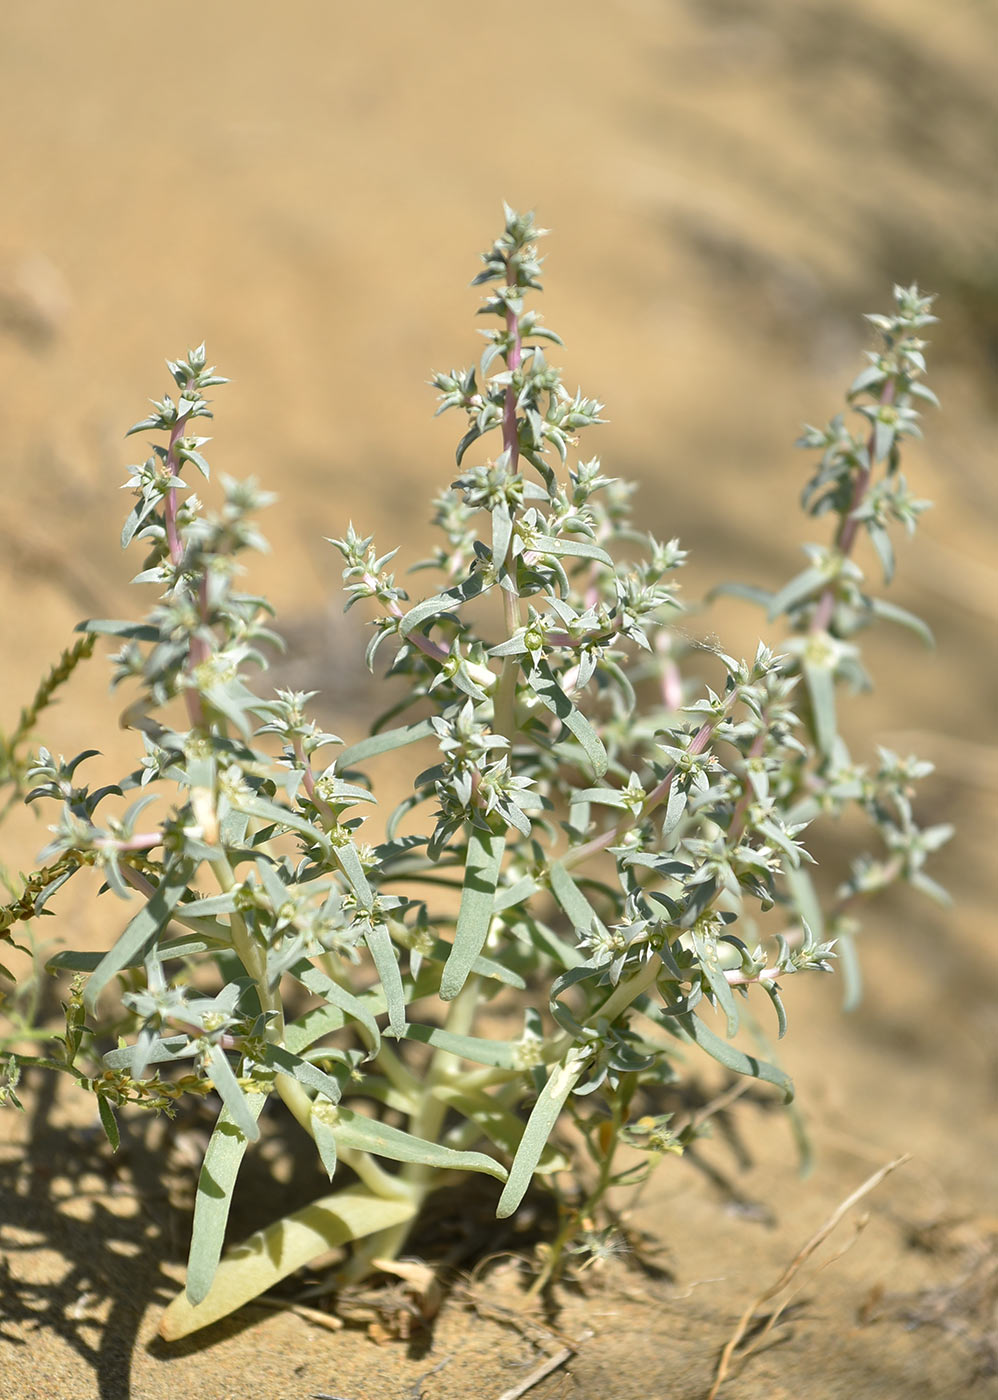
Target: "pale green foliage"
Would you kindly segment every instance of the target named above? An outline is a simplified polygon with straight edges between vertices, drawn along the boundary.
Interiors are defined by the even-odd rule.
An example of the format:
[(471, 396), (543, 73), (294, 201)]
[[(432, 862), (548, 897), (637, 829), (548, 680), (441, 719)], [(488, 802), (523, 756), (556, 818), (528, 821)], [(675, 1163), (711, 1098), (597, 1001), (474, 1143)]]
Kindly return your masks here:
[[(216, 1271), (238, 1169), (269, 1096), (277, 1093), (313, 1140), (327, 1175), (349, 1168), (358, 1179), (276, 1229), (302, 1264), (318, 1249), (374, 1233), (353, 1266), (398, 1249), (436, 1170), (480, 1171), (499, 1179), (498, 1214), (515, 1212), (535, 1172), (547, 1173), (562, 1199), (566, 1224), (548, 1267), (583, 1220), (594, 1249), (607, 1243), (591, 1223), (609, 1186), (642, 1175), (614, 1164), (619, 1143), (645, 1150), (649, 1166), (694, 1136), (648, 1110), (649, 1090), (675, 1079), (693, 1046), (728, 1068), (793, 1092), (784, 1071), (734, 1042), (747, 1000), (762, 995), (785, 1027), (780, 984), (799, 971), (826, 970), (854, 934), (859, 901), (900, 878), (937, 894), (922, 865), (949, 830), (916, 826), (910, 791), (929, 766), (881, 750), (871, 768), (853, 761), (837, 730), (836, 691), (867, 684), (856, 638), (878, 616), (923, 626), (867, 589), (852, 546), (865, 529), (891, 578), (893, 525), (913, 530), (920, 512), (899, 471), (901, 441), (916, 433), (929, 300), (898, 288), (894, 315), (872, 318), (883, 342), (849, 392), (862, 426), (807, 429), (802, 443), (821, 454), (803, 504), (835, 522), (832, 544), (807, 546), (809, 566), (775, 594), (746, 590), (790, 629), (778, 651), (761, 644), (749, 660), (707, 655), (713, 687), (682, 675), (688, 648), (671, 626), (680, 608), (674, 575), (686, 556), (632, 525), (629, 487), (575, 456), (577, 434), (600, 421), (601, 404), (565, 389), (543, 346), (562, 343), (525, 303), (542, 276), (532, 216), (507, 210), (504, 231), (484, 258), (486, 345), (478, 366), (433, 376), (442, 408), (464, 417), (454, 481), (433, 505), (443, 542), (419, 567), (439, 574), (437, 589), (414, 603), (391, 569), (396, 558), (350, 528), (337, 540), (348, 601), (370, 611), (369, 663), (386, 656), (406, 699), (350, 750), (308, 718), (309, 693), (258, 693), (270, 633), (265, 600), (236, 590), (236, 556), (263, 545), (250, 516), (266, 499), (252, 483), (223, 482), (223, 506), (212, 516), (181, 476), (192, 465), (207, 477), (206, 440), (188, 431), (219, 379), (199, 349), (169, 366), (180, 392), (133, 429), (168, 435), (130, 476), (135, 502), (121, 537), (148, 550), (139, 580), (160, 590), (144, 622), (90, 621), (84, 631), (120, 637), (114, 677), (135, 692), (125, 714), (143, 744), (131, 774), (93, 793), (76, 778), (85, 753), (68, 763), (40, 750), (27, 799), (57, 803), (45, 871), (35, 873), (5, 919), (29, 918), (76, 871), (90, 865), (135, 913), (106, 955), (60, 953), (53, 965), (91, 974), (55, 1068), (72, 1066), (99, 998), (128, 969), (127, 1034), (92, 1081), (112, 1133), (111, 1106), (132, 1101), (167, 1110), (178, 1092), (217, 1092), (223, 1107), (201, 1179), (186, 1300), (172, 1308), (166, 1331), (175, 1337), (219, 1316), (280, 1277), (267, 1236)], [(808, 824), (853, 804), (863, 808), (883, 838), (883, 854), (860, 857), (826, 909), (809, 875)], [(364, 840), (381, 754), (412, 762), (411, 792), (373, 845)], [(482, 1033), (479, 1012), (501, 987), (519, 989), (523, 1029), (507, 1041)], [(592, 1162), (565, 1159), (557, 1125), (569, 1113), (581, 1128)], [(357, 1101), (403, 1115), (407, 1127), (349, 1106)], [(294, 984), (313, 995), (310, 1010), (294, 1017)], [(146, 804), (166, 798), (167, 810), (149, 827)], [(207, 963), (218, 971), (214, 991), (196, 971)]]

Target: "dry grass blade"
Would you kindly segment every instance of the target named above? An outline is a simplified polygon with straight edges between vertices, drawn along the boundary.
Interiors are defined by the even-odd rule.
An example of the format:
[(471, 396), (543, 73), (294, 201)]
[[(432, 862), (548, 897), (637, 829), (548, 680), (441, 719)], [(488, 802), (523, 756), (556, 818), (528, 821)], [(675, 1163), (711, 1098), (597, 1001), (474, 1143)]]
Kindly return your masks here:
[[(764, 1303), (775, 1297), (785, 1289), (803, 1265), (837, 1227), (844, 1217), (857, 1203), (878, 1186), (892, 1172), (910, 1160), (910, 1154), (903, 1154), (875, 1172), (836, 1207), (826, 1220), (798, 1252), (779, 1277), (777, 1281), (751, 1301), (741, 1316), (735, 1329), (721, 1353), (715, 1379), (705, 1400), (714, 1400), (728, 1373), (733, 1355), (743, 1338), (757, 1309)], [(786, 1300), (767, 1324), (763, 1335), (769, 1331), (786, 1305)], [(834, 1258), (842, 1257), (843, 1249)]]

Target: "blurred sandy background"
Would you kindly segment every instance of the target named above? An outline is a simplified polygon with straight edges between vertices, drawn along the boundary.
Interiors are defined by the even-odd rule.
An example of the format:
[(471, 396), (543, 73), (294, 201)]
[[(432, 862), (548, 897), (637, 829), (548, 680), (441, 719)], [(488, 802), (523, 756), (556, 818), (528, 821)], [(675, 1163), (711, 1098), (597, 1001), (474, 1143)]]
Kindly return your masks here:
[[(544, 316), (566, 339), (566, 380), (605, 401), (610, 423), (586, 438), (611, 472), (641, 479), (641, 515), (661, 538), (678, 533), (693, 559), (684, 581), (691, 600), (721, 574), (774, 586), (799, 565), (799, 540), (821, 538), (795, 508), (808, 460), (791, 447), (800, 423), (829, 417), (869, 343), (860, 313), (888, 308), (892, 281), (916, 281), (940, 296), (929, 378), (944, 403), (905, 462), (914, 490), (937, 501), (913, 546), (902, 546), (893, 600), (927, 618), (939, 641), (934, 655), (901, 630), (867, 636), (878, 690), (853, 709), (856, 756), (883, 741), (938, 763), (921, 810), (961, 829), (932, 870), (959, 898), (952, 913), (905, 898), (873, 920), (865, 952), (871, 995), (845, 1027), (830, 983), (792, 990), (787, 1061), (826, 1141), (813, 1184), (796, 1182), (788, 1149), (752, 1139), (746, 1190), (781, 1196), (772, 1230), (724, 1216), (715, 1191), (684, 1166), (664, 1175), (655, 1221), (668, 1220), (680, 1278), (726, 1276), (688, 1361), (691, 1396), (766, 1257), (775, 1272), (832, 1204), (875, 1163), (910, 1149), (920, 1164), (893, 1192), (876, 1242), (852, 1253), (790, 1344), (733, 1384), (730, 1395), (976, 1395), (981, 1319), (905, 1331), (890, 1320), (858, 1326), (862, 1298), (951, 1283), (967, 1262), (957, 1245), (928, 1261), (904, 1243), (919, 1220), (968, 1220), (986, 1263), (994, 1233), (994, 948), (996, 503), (994, 378), (998, 360), (996, 8), (973, 0), (744, 0), (551, 0), (530, 9), (216, 0), (199, 7), (38, 0), (0, 13), (0, 359), (3, 729), (83, 615), (122, 615), (146, 604), (126, 582), (140, 565), (116, 546), (126, 498), (117, 492), (136, 449), (121, 434), (170, 383), (162, 361), (206, 337), (211, 360), (234, 381), (217, 393), (213, 469), (258, 478), (281, 496), (262, 524), (275, 549), (254, 571), (292, 642), (287, 676), (325, 693), (340, 734), (363, 725), (362, 629), (341, 622), (338, 557), (324, 541), (350, 519), (415, 559), (428, 543), (425, 500), (450, 479), (455, 421), (433, 420), (428, 375), (477, 354), (470, 278), (499, 225), (501, 200), (534, 208), (550, 230)], [(60, 1214), (31, 1193), (35, 1247), (17, 1243), (17, 1339), (9, 1342), (13, 1400), (44, 1394), (158, 1397), (179, 1381), (178, 1363), (123, 1344), (140, 1325), (95, 1320), (91, 1356), (62, 1317), (82, 1265), (54, 1269), (48, 1252), (94, 1250), (93, 1223), (54, 1241)], [(276, 1389), (295, 1324), (275, 1318), (259, 1331), (264, 1362), (243, 1376), (239, 1331), (212, 1355), (216, 1395), (306, 1395), (356, 1351), (354, 1395), (396, 1397), (412, 1379), (362, 1338), (315, 1340), (316, 1373)], [(122, 750), (97, 661), (41, 730), (55, 748)], [(427, 1381), (427, 1397), (455, 1395), (503, 1390), (483, 1323), (468, 1359)], [(630, 1338), (610, 1368), (622, 1399), (670, 1373)], [(758, 615), (735, 604), (696, 620), (733, 650), (753, 647)], [(27, 866), (44, 837), (30, 821), (9, 837), (7, 860)], [(580, 1353), (566, 1395), (611, 1394)], [(11, 1189), (25, 1211), (21, 1152), (11, 1154)], [(152, 1263), (130, 1302), (152, 1303)], [(4, 1118), (20, 1141), (47, 1128)], [(535, 1388), (537, 1400), (558, 1395), (562, 1376)]]

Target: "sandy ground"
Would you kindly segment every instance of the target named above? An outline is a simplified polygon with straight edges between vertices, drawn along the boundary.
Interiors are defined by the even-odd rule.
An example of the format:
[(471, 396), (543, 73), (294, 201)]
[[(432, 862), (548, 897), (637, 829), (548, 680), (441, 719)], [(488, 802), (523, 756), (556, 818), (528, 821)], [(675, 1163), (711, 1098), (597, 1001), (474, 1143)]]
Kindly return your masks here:
[[(533, 1400), (698, 1400), (743, 1307), (780, 1272), (835, 1205), (882, 1163), (912, 1154), (859, 1208), (870, 1220), (851, 1249), (805, 1282), (783, 1321), (721, 1391), (733, 1400), (982, 1396), (993, 1393), (996, 1338), (994, 831), (998, 762), (993, 735), (995, 363), (998, 359), (993, 8), (899, 0), (550, 1), (532, 14), (391, 3), (367, 10), (313, 0), (279, 8), (221, 0), (199, 10), (108, 0), (97, 8), (40, 0), (0, 14), (1, 187), (0, 327), (4, 727), (81, 617), (136, 608), (126, 586), (135, 563), (117, 550), (126, 428), (167, 385), (162, 360), (202, 338), (232, 385), (219, 393), (213, 464), (281, 492), (264, 525), (274, 547), (254, 578), (275, 599), (292, 646), (286, 678), (322, 690), (331, 726), (348, 737), (363, 728), (362, 635), (340, 619), (337, 564), (324, 540), (351, 519), (419, 557), (427, 494), (449, 481), (452, 423), (432, 420), (427, 374), (473, 355), (471, 275), (497, 224), (500, 198), (535, 206), (551, 229), (545, 317), (565, 336), (567, 376), (609, 405), (598, 447), (610, 471), (642, 480), (642, 512), (691, 550), (690, 598), (721, 573), (772, 585), (794, 569), (805, 528), (793, 505), (804, 466), (790, 447), (800, 422), (830, 415), (867, 342), (858, 315), (885, 306), (892, 281), (918, 280), (941, 297), (932, 379), (945, 404), (907, 467), (914, 489), (938, 503), (902, 560), (894, 600), (926, 617), (939, 638), (934, 656), (901, 631), (876, 640), (874, 694), (855, 703), (855, 748), (912, 747), (938, 764), (923, 809), (961, 829), (933, 870), (959, 901), (951, 912), (906, 897), (872, 918), (863, 951), (869, 992), (861, 1009), (844, 1020), (830, 978), (792, 987), (786, 1055), (816, 1147), (814, 1175), (798, 1179), (789, 1125), (759, 1098), (740, 1100), (693, 1159), (663, 1167), (633, 1215), (663, 1251), (654, 1277), (617, 1258), (548, 1314), (522, 1314), (517, 1267), (501, 1259), (453, 1289), (432, 1330), (378, 1344), (398, 1323), (390, 1301), (334, 1333), (299, 1315), (252, 1308), (198, 1341), (169, 1348), (153, 1340), (159, 1311), (183, 1275), (186, 1152), (197, 1152), (197, 1121), (172, 1141), (137, 1122), (112, 1162), (83, 1103), (39, 1081), (0, 1126), (1, 1400), (200, 1400), (499, 1398), (568, 1341), (571, 1355), (528, 1392)], [(67, 753), (94, 741), (111, 771), (123, 748), (98, 661), (49, 716), (42, 737)], [(287, 1152), (249, 1176), (233, 1235), (322, 1187), (313, 1166)], [(752, 648), (757, 616), (734, 603), (694, 621), (735, 649)], [(6, 824), (4, 863), (26, 869), (44, 838), (31, 820)], [(104, 947), (114, 933), (81, 911), (69, 936)], [(832, 834), (826, 858), (841, 858), (848, 839)]]

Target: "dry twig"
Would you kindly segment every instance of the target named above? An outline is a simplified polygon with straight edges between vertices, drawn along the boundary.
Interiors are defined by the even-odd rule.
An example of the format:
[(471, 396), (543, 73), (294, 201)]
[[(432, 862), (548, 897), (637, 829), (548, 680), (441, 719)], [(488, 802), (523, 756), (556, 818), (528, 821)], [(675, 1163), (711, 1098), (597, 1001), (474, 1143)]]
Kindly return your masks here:
[[(798, 1252), (774, 1284), (759, 1295), (747, 1306), (721, 1354), (715, 1378), (706, 1400), (714, 1400), (727, 1375), (733, 1354), (741, 1342), (757, 1309), (784, 1290), (802, 1266), (836, 1228), (846, 1214), (865, 1196), (874, 1189), (891, 1173), (910, 1159), (909, 1154), (903, 1154), (875, 1172), (855, 1191), (838, 1205), (822, 1225)], [(764, 1329), (763, 1336), (768, 1333), (791, 1299), (786, 1299), (776, 1310)], [(827, 1262), (831, 1263), (843, 1253), (844, 1249)]]
[(503, 1392), (498, 1400), (517, 1400), (536, 1384), (549, 1375), (574, 1355), (574, 1348), (566, 1347), (553, 1355), (547, 1358), (519, 1384), (514, 1387)]
[(518, 1400), (537, 1384), (551, 1374), (572, 1357), (577, 1352), (580, 1345), (595, 1334), (588, 1330), (575, 1343), (567, 1345), (543, 1361), (519, 1384), (503, 1392), (497, 1400)]
[(254, 1300), (253, 1306), (279, 1311), (292, 1313), (306, 1321), (332, 1331), (341, 1331), (345, 1323), (336, 1315), (295, 1302), (268, 1298), (264, 1296)]

